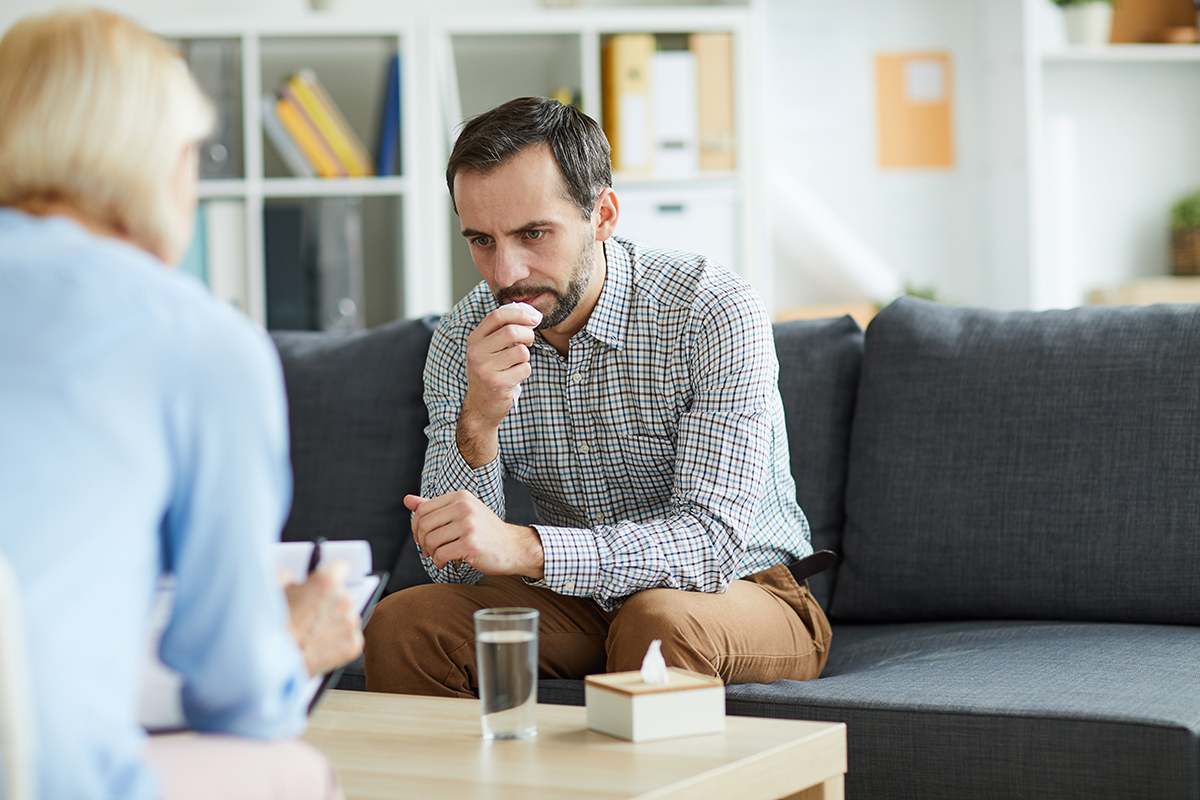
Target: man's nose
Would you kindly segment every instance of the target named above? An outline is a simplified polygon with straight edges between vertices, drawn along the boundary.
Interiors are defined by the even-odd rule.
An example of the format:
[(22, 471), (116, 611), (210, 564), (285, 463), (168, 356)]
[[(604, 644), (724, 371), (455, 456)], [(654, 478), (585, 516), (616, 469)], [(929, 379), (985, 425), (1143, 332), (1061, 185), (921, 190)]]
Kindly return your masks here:
[(509, 287), (528, 277), (529, 272), (524, 262), (523, 255), (518, 247), (497, 242), (495, 253), (495, 283), (502, 288)]

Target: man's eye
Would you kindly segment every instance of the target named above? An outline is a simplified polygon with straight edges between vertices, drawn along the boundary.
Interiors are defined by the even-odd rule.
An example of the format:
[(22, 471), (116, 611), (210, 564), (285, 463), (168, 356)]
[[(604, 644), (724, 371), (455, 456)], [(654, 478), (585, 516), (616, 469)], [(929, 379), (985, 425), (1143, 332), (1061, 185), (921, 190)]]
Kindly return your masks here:
[(470, 240), (471, 244), (476, 246), (485, 247), (491, 244), (492, 238), (488, 236), (477, 236)]
[(536, 240), (541, 238), (545, 235), (545, 231), (539, 230), (532, 230), (527, 232), (527, 236), (528, 238)]

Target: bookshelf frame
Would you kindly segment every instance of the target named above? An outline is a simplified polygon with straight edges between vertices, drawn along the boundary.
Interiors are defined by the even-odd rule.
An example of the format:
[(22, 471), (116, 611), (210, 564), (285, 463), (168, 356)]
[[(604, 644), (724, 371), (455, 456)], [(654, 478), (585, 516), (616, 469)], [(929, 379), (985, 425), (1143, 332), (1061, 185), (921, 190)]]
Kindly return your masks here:
[[(759, 86), (753, 43), (758, 12), (751, 6), (554, 8), (468, 16), (398, 11), (394, 16), (370, 19), (308, 12), (281, 19), (229, 17), (175, 18), (142, 21), (151, 30), (169, 40), (234, 39), (241, 48), (243, 179), (201, 180), (198, 190), (201, 200), (232, 199), (245, 204), (246, 312), (262, 324), (266, 318), (265, 253), (262, 210), (269, 201), (286, 198), (353, 197), (396, 198), (398, 227), (395, 316), (409, 318), (446, 312), (458, 298), (453, 290), (452, 212), (443, 181), (453, 128), (461, 121), (459, 98), (463, 82), (488, 80), (486, 76), (463, 76), (453, 69), (455, 37), (569, 37), (578, 42), (580, 89), (585, 113), (601, 119), (600, 45), (603, 35), (635, 31), (674, 32), (730, 31), (734, 38), (736, 169), (682, 180), (645, 179), (614, 175), (615, 188), (669, 185), (684, 190), (717, 184), (734, 187), (738, 201), (734, 227), (741, 273), (767, 298), (771, 293), (767, 228), (760, 205), (762, 165), (757, 163)], [(275, 87), (263, 85), (264, 50), (275, 40), (326, 40), (357, 38), (394, 40), (401, 55), (400, 176), (361, 178), (267, 177), (259, 101), (262, 93)], [(374, 131), (357, 131), (370, 143)]]

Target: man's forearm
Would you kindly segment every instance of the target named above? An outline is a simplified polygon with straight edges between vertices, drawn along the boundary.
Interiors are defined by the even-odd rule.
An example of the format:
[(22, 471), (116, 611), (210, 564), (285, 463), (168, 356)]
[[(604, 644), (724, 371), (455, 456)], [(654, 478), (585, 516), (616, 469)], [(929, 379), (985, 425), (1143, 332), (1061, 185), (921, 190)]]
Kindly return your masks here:
[(498, 455), (499, 450), (498, 437), (498, 428), (474, 421), (465, 409), (460, 413), (456, 429), (456, 443), (462, 457), (472, 469), (477, 469), (491, 463)]

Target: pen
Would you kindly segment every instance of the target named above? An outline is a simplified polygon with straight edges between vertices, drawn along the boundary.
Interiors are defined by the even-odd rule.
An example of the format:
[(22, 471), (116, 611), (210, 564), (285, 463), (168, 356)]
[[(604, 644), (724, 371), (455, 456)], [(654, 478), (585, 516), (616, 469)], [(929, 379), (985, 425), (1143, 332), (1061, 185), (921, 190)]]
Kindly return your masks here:
[(321, 555), (321, 544), (326, 541), (325, 537), (319, 536), (313, 541), (313, 548), (308, 565), (307, 572), (310, 576), (315, 571), (320, 561)]

